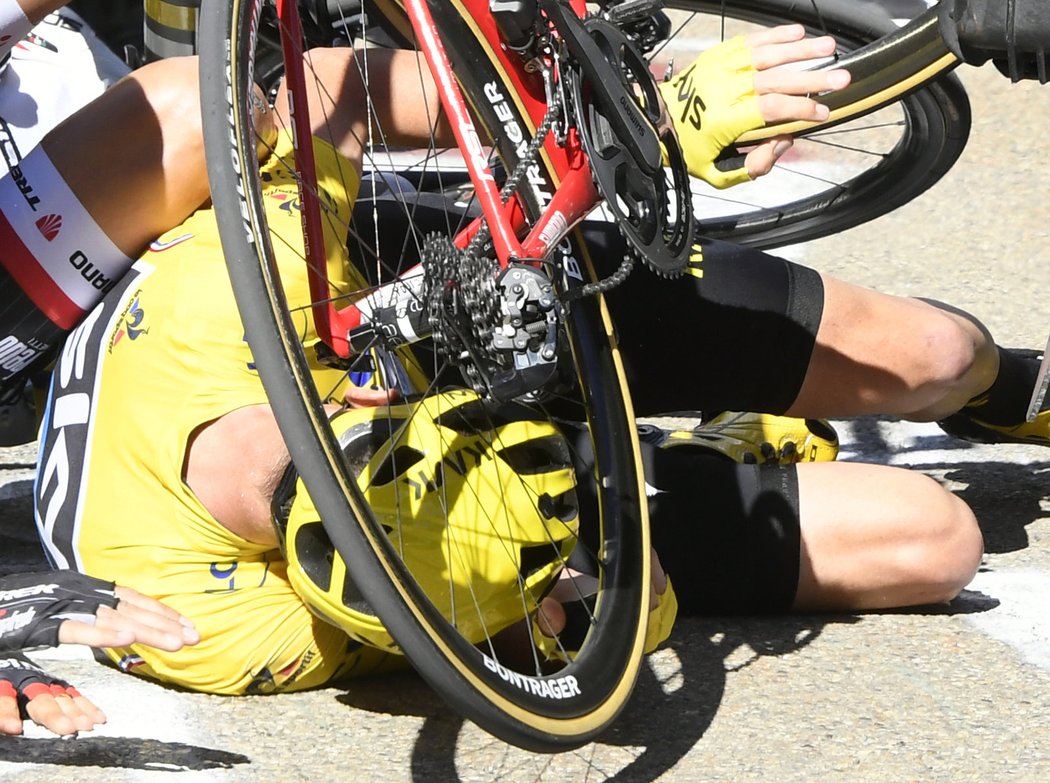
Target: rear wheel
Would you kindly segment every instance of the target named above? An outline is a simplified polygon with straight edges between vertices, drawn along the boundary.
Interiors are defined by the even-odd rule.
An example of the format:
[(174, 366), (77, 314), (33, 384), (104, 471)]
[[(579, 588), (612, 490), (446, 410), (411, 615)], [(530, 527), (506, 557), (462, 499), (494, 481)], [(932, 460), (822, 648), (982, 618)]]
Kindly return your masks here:
[[(418, 575), (390, 529), (413, 523), (406, 513), (424, 481), (392, 484), (405, 498), (383, 517), (369, 505), (370, 486), (360, 486), (330, 425), (331, 406), (343, 403), (347, 382), (396, 388), (421, 417), (438, 389), (463, 379), (459, 359), (427, 339), (410, 350), (374, 342), (348, 362), (316, 336), (317, 302), (352, 303), (394, 280), (462, 227), (468, 206), (417, 191), (417, 184), (446, 182), (445, 159), (457, 160), (423, 139), (412, 149), (394, 150), (385, 144), (397, 131), (382, 125), (388, 98), (368, 91), (361, 104), (361, 191), (348, 220), (337, 207), (351, 201), (352, 184), (319, 167), (322, 188), (311, 192), (302, 150), (296, 171), (274, 168), (271, 133), (263, 132), (253, 79), (261, 48), (267, 48), (266, 5), (262, 0), (217, 0), (204, 6), (201, 65), (207, 153), (214, 203), (231, 278), (257, 368), (295, 463), (319, 512), (326, 533), (370, 607), (426, 680), (467, 717), (507, 741), (538, 751), (565, 749), (591, 740), (613, 720), (629, 696), (640, 666), (648, 607), (649, 539), (633, 418), (607, 315), (599, 297), (584, 297), (564, 304), (562, 354), (555, 383), (514, 403), (532, 418), (564, 431), (569, 419), (584, 425), (571, 453), (576, 464), (594, 462), (593, 474), (577, 473), (579, 496), (593, 496), (574, 529), (571, 555), (554, 539), (539, 555), (563, 574), (586, 572), (587, 579), (557, 580), (581, 601), (584, 625), (546, 645), (552, 660), (543, 660), (530, 622), (520, 623), (517, 648), (502, 647), (512, 629), (477, 637), (463, 629), (506, 625), (478, 615), (473, 623), (448, 620), (472, 612), (470, 578), (458, 590), (436, 590)], [(432, 2), (431, 9), (480, 125), (497, 141), (493, 151), (509, 170), (516, 162), (517, 149), (504, 131), (512, 122), (527, 134), (531, 129), (496, 67), (452, 3)], [(519, 617), (533, 615), (546, 589), (528, 587), (532, 565), (510, 543), (500, 544), (501, 521), (522, 511), (508, 506), (504, 497), (526, 493), (525, 481), (517, 491), (490, 495), (480, 513), (491, 542), (486, 550), (490, 559), (509, 558), (509, 567), (524, 576), (505, 587), (516, 597)], [(384, 51), (358, 40), (354, 82), (370, 88), (383, 68)], [(348, 243), (349, 273), (335, 268), (322, 289), (307, 293), (305, 243), (331, 271)], [(476, 440), (500, 429), (500, 405), (486, 414), (460, 421)], [(320, 233), (302, 233), (300, 220), (283, 221), (313, 197), (319, 202)], [(307, 89), (293, 98), (325, 103), (328, 96), (308, 53), (304, 73)], [(454, 463), (458, 443), (453, 438), (439, 444), (438, 466)], [(447, 548), (478, 548), (448, 522)], [(535, 186), (523, 198), (526, 210), (535, 218), (544, 186)], [(551, 281), (559, 295), (585, 281), (558, 273)], [(428, 82), (421, 69), (397, 84), (407, 93)], [(550, 498), (532, 497), (529, 513), (551, 517)], [(407, 313), (426, 309), (413, 288), (400, 300)], [(588, 277), (583, 249), (565, 247)], [(261, 176), (256, 157), (260, 147), (270, 158)], [(302, 193), (273, 188), (279, 179)], [(314, 128), (327, 129), (326, 118), (314, 117)], [(495, 452), (504, 447), (498, 440), (485, 444)]]

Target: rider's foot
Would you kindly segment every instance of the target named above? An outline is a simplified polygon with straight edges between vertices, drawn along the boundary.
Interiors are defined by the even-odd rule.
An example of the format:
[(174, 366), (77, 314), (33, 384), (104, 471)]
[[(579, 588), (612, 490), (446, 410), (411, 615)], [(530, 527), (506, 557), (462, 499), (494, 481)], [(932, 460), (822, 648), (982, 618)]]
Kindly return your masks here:
[(957, 413), (937, 423), (947, 434), (969, 441), (979, 443), (1023, 443), (1050, 446), (1050, 410), (1044, 410), (1038, 413), (1033, 421), (1025, 421), (1004, 425), (991, 424), (980, 420), (969, 409), (965, 408)]
[(685, 447), (704, 448), (738, 463), (753, 464), (771, 463), (788, 464), (800, 462), (833, 461), (838, 454), (838, 437), (834, 429), (826, 420), (797, 418), (750, 412), (724, 412), (689, 430), (657, 431), (658, 445), (664, 448)]
[(1005, 390), (1008, 404), (1002, 405), (1002, 391), (993, 401), (990, 394), (982, 395), (956, 413), (936, 423), (949, 435), (976, 443), (1024, 443), (1050, 446), (1050, 394), (1043, 402), (1043, 407), (1032, 421), (1025, 421), (1023, 412), (1017, 412), (1012, 419), (1009, 413), (1020, 406), (1019, 397), (1026, 401), (1030, 395), (1042, 356), (1041, 352), (1025, 349), (1001, 349), (1001, 361), (1024, 361), (1030, 368), (1012, 380)]

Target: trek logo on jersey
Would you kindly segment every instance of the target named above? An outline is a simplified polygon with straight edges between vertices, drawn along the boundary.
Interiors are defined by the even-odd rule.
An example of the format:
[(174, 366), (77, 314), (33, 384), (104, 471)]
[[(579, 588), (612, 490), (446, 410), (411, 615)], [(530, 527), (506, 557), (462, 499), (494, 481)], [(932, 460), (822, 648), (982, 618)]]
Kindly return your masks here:
[[(54, 583), (33, 585), (10, 590), (6, 590), (0, 591), (0, 602), (5, 602), (17, 599), (31, 597), (43, 594), (52, 595), (59, 585)], [(0, 616), (3, 616), (3, 611), (0, 609)]]
[(17, 166), (22, 157), (15, 142), (14, 137), (7, 122), (0, 118), (0, 155), (2, 155), (8, 169)]
[(37, 211), (36, 205), (40, 203), (40, 198), (34, 194), (34, 190), (19, 165), (13, 165), (9, 167), (12, 179), (28, 205), (34, 212)]
[(18, 631), (27, 626), (32, 622), (35, 617), (36, 613), (34, 608), (30, 607), (27, 611), (16, 611), (9, 615), (4, 610), (0, 610), (0, 637), (13, 632)]
[(25, 344), (13, 335), (9, 335), (0, 340), (0, 370), (5, 373), (4, 377), (19, 372), (27, 366), (42, 353), (44, 349)]
[(60, 215), (51, 213), (36, 220), (35, 224), (43, 237), (49, 242), (57, 238), (60, 232), (62, 225), (62, 219)]

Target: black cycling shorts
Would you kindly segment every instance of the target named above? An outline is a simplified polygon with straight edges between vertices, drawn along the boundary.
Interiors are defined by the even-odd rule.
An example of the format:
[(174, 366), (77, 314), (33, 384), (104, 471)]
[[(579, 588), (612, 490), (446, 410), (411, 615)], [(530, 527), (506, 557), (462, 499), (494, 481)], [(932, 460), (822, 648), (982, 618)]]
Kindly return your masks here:
[[(818, 272), (761, 251), (712, 240), (702, 240), (702, 279), (688, 274), (676, 279), (663, 279), (640, 264), (623, 284), (605, 294), (615, 327), (636, 414), (644, 416), (677, 411), (717, 412), (731, 410), (783, 413), (795, 401), (807, 371), (823, 309), (823, 285)], [(617, 230), (608, 224), (587, 223), (584, 229), (587, 248), (600, 275), (605, 276), (615, 269), (623, 255), (623, 242)]]
[[(684, 445), (660, 449), (642, 437), (641, 446), (649, 504), (652, 544), (674, 586), (681, 615), (745, 615), (781, 613), (791, 609), (797, 591), (800, 563), (800, 522), (796, 466), (738, 464), (704, 449)], [(596, 519), (597, 503), (591, 476), (594, 463), (584, 427), (563, 423), (563, 431), (572, 443), (581, 526), (585, 539), (589, 521)]]
[(800, 523), (796, 467), (742, 465), (691, 447), (658, 448), (642, 443), (646, 482), (652, 489), (649, 504), (652, 541), (662, 565), (673, 582), (682, 615), (742, 615), (780, 613), (789, 610), (797, 592), (800, 558)]

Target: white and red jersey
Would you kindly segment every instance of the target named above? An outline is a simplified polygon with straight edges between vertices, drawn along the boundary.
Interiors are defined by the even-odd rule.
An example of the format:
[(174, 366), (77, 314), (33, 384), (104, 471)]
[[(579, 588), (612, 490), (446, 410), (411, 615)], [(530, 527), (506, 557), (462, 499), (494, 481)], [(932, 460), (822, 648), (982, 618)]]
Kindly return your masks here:
[(65, 8), (49, 15), (12, 49), (10, 58), (0, 75), (0, 135), (5, 161), (10, 167), (12, 148), (19, 158), (33, 148), (50, 129), (102, 93), (130, 70), (75, 12)]

